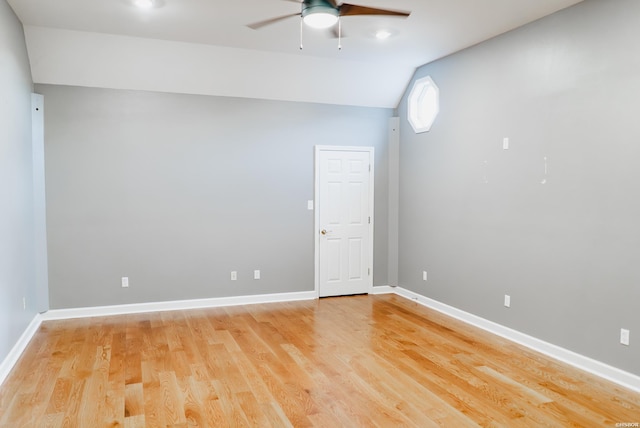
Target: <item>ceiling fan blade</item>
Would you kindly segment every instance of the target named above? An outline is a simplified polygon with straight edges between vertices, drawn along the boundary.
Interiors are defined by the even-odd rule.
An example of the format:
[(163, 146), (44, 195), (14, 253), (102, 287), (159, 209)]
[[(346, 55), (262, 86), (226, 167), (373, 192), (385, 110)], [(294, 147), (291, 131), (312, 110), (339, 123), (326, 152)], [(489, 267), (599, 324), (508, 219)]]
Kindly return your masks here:
[(302, 14), (300, 13), (294, 13), (296, 14), (291, 14), (278, 17), (246, 25), (250, 28), (256, 30), (268, 25), (270, 25), (289, 18), (296, 16), (300, 16)]
[(338, 8), (340, 16), (368, 15), (376, 15), (397, 16), (406, 17), (410, 16), (410, 12), (393, 10), (373, 8), (369, 7), (343, 3)]

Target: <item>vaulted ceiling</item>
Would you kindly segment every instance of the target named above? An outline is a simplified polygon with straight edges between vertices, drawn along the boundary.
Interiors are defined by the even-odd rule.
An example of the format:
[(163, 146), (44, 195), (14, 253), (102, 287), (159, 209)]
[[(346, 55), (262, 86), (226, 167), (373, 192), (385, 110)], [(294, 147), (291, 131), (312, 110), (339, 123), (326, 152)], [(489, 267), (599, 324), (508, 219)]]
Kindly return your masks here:
[[(352, 0), (355, 4), (413, 12), (408, 18), (373, 16), (344, 17), (341, 23), (344, 34), (342, 49), (338, 51), (338, 40), (329, 32), (303, 27), (302, 38), (304, 49), (300, 50), (300, 18), (295, 16), (258, 30), (246, 26), (269, 18), (300, 12), (300, 5), (293, 0), (157, 0), (157, 7), (146, 10), (137, 9), (130, 0), (7, 0), (24, 24), (34, 81), (41, 83), (257, 98), (392, 108), (396, 106), (417, 67), (505, 32), (582, 1), (580, 0)], [(381, 29), (389, 30), (391, 37), (379, 41), (374, 35)]]

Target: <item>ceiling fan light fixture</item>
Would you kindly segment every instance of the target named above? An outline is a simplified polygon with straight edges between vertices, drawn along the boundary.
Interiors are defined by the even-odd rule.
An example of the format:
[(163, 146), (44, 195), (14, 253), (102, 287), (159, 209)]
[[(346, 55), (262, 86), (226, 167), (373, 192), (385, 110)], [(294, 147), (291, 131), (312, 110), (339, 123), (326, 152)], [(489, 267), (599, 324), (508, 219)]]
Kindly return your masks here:
[(336, 24), (339, 18), (337, 10), (330, 7), (315, 6), (304, 9), (302, 15), (304, 23), (312, 28), (323, 29), (331, 27)]

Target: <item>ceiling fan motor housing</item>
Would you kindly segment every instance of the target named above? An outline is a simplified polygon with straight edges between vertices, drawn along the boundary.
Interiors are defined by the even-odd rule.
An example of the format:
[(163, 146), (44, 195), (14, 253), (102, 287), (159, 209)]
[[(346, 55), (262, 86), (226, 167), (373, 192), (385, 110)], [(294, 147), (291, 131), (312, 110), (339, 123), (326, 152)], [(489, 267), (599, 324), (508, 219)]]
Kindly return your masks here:
[(302, 4), (302, 17), (316, 13), (322, 13), (331, 14), (335, 16), (339, 16), (339, 11), (334, 7), (326, 0), (305, 0)]

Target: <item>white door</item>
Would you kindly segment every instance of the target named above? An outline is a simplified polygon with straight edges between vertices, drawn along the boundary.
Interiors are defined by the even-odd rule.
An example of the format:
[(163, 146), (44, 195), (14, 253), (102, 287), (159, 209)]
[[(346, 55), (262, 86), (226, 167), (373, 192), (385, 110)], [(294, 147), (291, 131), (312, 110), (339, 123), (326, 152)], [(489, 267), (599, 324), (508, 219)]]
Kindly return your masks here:
[(320, 146), (316, 150), (317, 227), (316, 246), (316, 268), (319, 297), (368, 293), (372, 285), (372, 269), (373, 247), (372, 243), (373, 183), (373, 148), (324, 149)]

